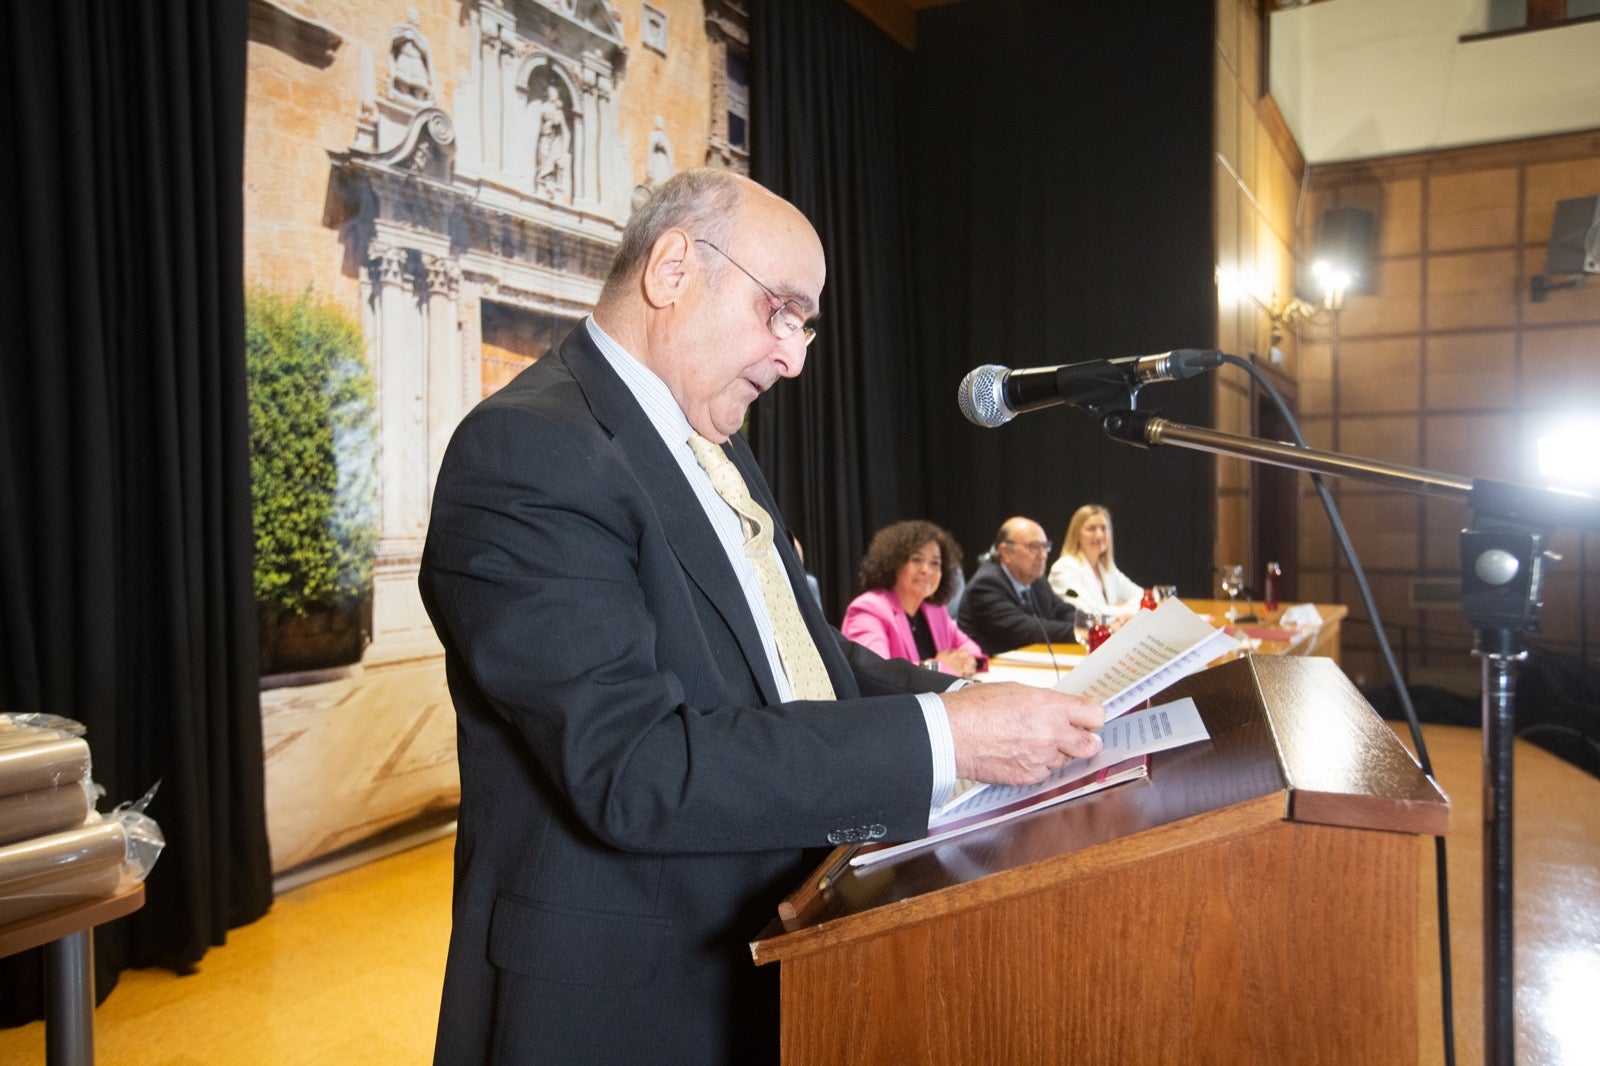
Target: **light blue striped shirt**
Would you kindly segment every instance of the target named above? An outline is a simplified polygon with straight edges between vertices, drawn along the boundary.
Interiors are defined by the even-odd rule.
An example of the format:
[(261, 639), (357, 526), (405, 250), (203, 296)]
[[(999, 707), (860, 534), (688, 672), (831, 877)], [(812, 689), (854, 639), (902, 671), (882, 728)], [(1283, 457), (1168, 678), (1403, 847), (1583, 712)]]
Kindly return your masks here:
[[(755, 622), (782, 702), (795, 698), (778, 652), (774, 630), (753, 563), (745, 556), (743, 527), (737, 514), (716, 492), (687, 443), (692, 427), (664, 381), (606, 334), (590, 316), (584, 321), (592, 340), (632, 394), (676, 461), (712, 526), (741, 587)], [(947, 714), (939, 695), (923, 693), (917, 696), (927, 727), (932, 753), (934, 781), (930, 805), (935, 811), (947, 800), (956, 780), (954, 747)]]

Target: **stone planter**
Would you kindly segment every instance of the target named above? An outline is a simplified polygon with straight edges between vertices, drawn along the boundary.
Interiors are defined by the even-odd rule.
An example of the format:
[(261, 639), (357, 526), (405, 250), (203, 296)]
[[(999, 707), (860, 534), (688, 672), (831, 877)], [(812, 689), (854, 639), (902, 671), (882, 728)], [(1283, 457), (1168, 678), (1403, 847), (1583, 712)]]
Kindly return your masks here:
[(371, 638), (371, 595), (358, 602), (344, 607), (323, 606), (311, 608), (304, 615), (272, 614), (264, 618), (261, 627), (262, 675), (317, 670), (357, 663)]

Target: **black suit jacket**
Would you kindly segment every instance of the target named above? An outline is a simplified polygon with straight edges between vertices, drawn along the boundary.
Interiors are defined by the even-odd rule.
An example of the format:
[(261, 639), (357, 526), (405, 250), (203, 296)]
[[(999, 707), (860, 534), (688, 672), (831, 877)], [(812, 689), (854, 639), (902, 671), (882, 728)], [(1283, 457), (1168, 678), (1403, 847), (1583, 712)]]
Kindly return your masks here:
[[(424, 601), (443, 644), (457, 717), (461, 789), (452, 930), (436, 1053), (440, 1063), (741, 1062), (776, 1058), (776, 974), (752, 966), (747, 945), (817, 857), (804, 849), (879, 836), (904, 840), (926, 832), (932, 755), (914, 692), (944, 688), (950, 679), (872, 655), (831, 631), (810, 596), (783, 528), (774, 538), (840, 700), (781, 704), (748, 605), (703, 510), (653, 426), (580, 325), (558, 347), (469, 414), (452, 439), (439, 476), (420, 577)], [(758, 501), (776, 515), (775, 503), (744, 441), (726, 446)]]
[(981, 564), (973, 577), (967, 584), (958, 609), (958, 625), (982, 647), (986, 655), (993, 656), (1026, 645), (1048, 641), (1052, 643), (1072, 643), (1074, 608), (1054, 594), (1046, 577), (1042, 576), (1028, 587), (1029, 602), (1025, 604), (1017, 594), (1013, 583), (999, 562), (990, 560)]

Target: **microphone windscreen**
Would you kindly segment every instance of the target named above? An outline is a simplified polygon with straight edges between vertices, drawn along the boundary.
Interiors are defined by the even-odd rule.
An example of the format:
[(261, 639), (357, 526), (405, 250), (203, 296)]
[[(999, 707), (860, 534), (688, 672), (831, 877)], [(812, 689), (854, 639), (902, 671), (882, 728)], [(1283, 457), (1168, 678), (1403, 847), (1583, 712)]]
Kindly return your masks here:
[(963, 380), (958, 391), (958, 404), (963, 415), (972, 423), (987, 428), (997, 427), (1011, 420), (1014, 415), (1005, 405), (1002, 392), (1003, 379), (1010, 372), (1005, 367), (991, 364), (978, 367), (969, 372)]

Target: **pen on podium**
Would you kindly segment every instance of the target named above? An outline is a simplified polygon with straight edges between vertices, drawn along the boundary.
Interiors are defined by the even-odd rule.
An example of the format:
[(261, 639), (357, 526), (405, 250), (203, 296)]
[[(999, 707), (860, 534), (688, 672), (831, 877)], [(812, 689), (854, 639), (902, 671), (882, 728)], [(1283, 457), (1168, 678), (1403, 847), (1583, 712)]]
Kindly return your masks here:
[(824, 892), (836, 883), (848, 868), (850, 860), (859, 850), (860, 844), (839, 845), (830, 855), (821, 874), (814, 879), (808, 877), (794, 893), (780, 902), (777, 908), (780, 920), (786, 929), (791, 931), (800, 927), (821, 904)]
[(843, 846), (840, 853), (817, 881), (817, 891), (824, 891), (831, 886), (846, 869), (850, 861), (859, 850), (860, 844)]

